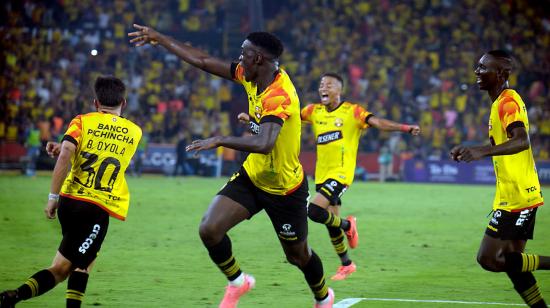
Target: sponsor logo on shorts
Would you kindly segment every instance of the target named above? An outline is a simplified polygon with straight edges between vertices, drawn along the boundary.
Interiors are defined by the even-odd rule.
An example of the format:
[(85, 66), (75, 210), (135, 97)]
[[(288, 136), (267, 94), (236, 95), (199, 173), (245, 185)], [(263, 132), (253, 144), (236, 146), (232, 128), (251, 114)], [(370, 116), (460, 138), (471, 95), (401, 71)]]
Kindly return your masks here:
[(92, 244), (97, 237), (101, 228), (102, 227), (98, 224), (95, 224), (92, 229), (92, 232), (81, 245), (79, 248), (79, 252), (80, 252), (83, 254), (87, 253), (86, 252)]
[(497, 225), (499, 224), (498, 221), (498, 217), (499, 219), (502, 215), (501, 211), (500, 210), (496, 210), (498, 211), (495, 211), (491, 220), (491, 222), (493, 225)]
[(281, 228), (282, 229), (279, 233), (279, 237), (286, 240), (295, 240), (297, 239), (296, 234), (292, 229), (292, 225), (290, 224), (283, 224)]
[(528, 220), (529, 216), (531, 210), (524, 210), (522, 211), (521, 211), (518, 219), (517, 220), (515, 225), (518, 226), (523, 226), (524, 223)]

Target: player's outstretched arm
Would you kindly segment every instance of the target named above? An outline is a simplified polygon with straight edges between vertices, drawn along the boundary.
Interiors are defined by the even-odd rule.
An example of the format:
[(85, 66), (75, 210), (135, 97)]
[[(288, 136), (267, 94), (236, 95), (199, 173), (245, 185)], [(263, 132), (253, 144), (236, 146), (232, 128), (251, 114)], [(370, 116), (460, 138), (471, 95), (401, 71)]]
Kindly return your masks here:
[(255, 135), (238, 137), (234, 136), (218, 136), (202, 140), (195, 140), (185, 148), (187, 152), (194, 151), (197, 153), (203, 150), (215, 148), (221, 146), (245, 152), (267, 154), (272, 150), (282, 127), (279, 123), (267, 122), (260, 125), (259, 133)]
[(76, 150), (76, 146), (72, 143), (68, 141), (63, 141), (61, 145), (61, 149), (52, 175), (52, 179), (49, 197), (48, 198), (48, 202), (44, 210), (47, 218), (53, 219), (56, 217), (56, 213), (58, 206), (58, 202), (59, 194), (62, 185), (69, 171), (72, 156), (73, 156)]
[(516, 127), (509, 132), (511, 136), (509, 140), (500, 144), (495, 146), (491, 145), (476, 146), (472, 147), (457, 146), (452, 149), (450, 153), (451, 158), (457, 162), (462, 161), (469, 162), (489, 156), (510, 155), (518, 153), (528, 149), (530, 145), (528, 135), (524, 127)]
[(232, 80), (231, 69), (231, 62), (222, 60), (211, 56), (205, 52), (188, 44), (184, 44), (149, 27), (136, 24), (132, 25), (137, 31), (128, 33), (128, 37), (133, 37), (130, 41), (130, 43), (134, 43), (136, 47), (143, 46), (147, 44), (160, 45), (186, 62), (209, 73), (231, 80)]
[(410, 125), (398, 123), (393, 121), (373, 116), (368, 118), (368, 124), (371, 126), (381, 130), (388, 131), (399, 131), (409, 133), (413, 135), (419, 135), (421, 131), (419, 125)]

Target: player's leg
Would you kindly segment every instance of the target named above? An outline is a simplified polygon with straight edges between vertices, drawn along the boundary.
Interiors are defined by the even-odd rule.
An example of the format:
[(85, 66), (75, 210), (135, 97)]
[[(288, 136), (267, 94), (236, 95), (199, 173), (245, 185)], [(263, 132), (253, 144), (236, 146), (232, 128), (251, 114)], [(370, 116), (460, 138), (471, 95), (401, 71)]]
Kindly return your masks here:
[(70, 274), (67, 285), (66, 298), (66, 308), (77, 308), (81, 307), (82, 302), (86, 289), (88, 281), (89, 275), (96, 260), (93, 260), (87, 268), (77, 268)]
[(276, 196), (265, 193), (261, 194), (258, 202), (261, 202), (273, 225), (281, 244), (288, 262), (301, 270), (315, 298), (317, 305), (324, 305), (318, 307), (331, 307), (334, 300), (334, 294), (326, 285), (322, 262), (316, 253), (308, 247), (307, 238), (308, 231), (307, 224), (307, 201), (308, 191), (307, 180), (305, 179), (301, 186), (292, 194), (284, 196)]
[(50, 267), (42, 270), (34, 274), (15, 290), (7, 290), (1, 293), (0, 294), (0, 307), (12, 307), (20, 301), (26, 300), (43, 294), (54, 288), (58, 283), (64, 281), (67, 277), (72, 269), (72, 265), (70, 261), (62, 256), (59, 252), (57, 252)]
[(355, 217), (349, 215), (346, 220), (328, 210), (327, 210), (331, 204), (337, 204), (339, 199), (348, 187), (332, 179), (329, 179), (323, 183), (316, 186), (317, 192), (308, 206), (308, 217), (315, 222), (323, 224), (328, 227), (337, 228), (344, 230), (350, 246), (352, 248), (357, 248), (359, 238), (358, 236)]
[(486, 270), (496, 272), (506, 272), (513, 284), (515, 289), (528, 305), (532, 307), (546, 307), (535, 278), (531, 272), (538, 268), (540, 257), (536, 255), (528, 254), (524, 253), (525, 246), (528, 239), (532, 239), (536, 210), (529, 210), (519, 213), (513, 213), (502, 211), (495, 211), (481, 243), (477, 259), (479, 264)]
[[(340, 228), (326, 226), (333, 246), (340, 259), (341, 263), (336, 272), (337, 273), (330, 278), (333, 280), (343, 280), (356, 271), (356, 265), (351, 259), (348, 254), (348, 250), (344, 241), (345, 235), (344, 231)], [(337, 205), (333, 205), (329, 206), (327, 210), (336, 216), (340, 216), (341, 200)]]
[(203, 217), (199, 229), (199, 234), (203, 243), (207, 249), (211, 259), (226, 277), (229, 282), (222, 300), (219, 307), (236, 307), (240, 297), (245, 294), (253, 288), (255, 284), (254, 278), (251, 276), (242, 272), (238, 262), (233, 255), (231, 241), (227, 233), (231, 228), (244, 220), (249, 218), (260, 210), (255, 207), (254, 196), (254, 187), (243, 168), (240, 171), (234, 174), (228, 183), (224, 186), (213, 200)]

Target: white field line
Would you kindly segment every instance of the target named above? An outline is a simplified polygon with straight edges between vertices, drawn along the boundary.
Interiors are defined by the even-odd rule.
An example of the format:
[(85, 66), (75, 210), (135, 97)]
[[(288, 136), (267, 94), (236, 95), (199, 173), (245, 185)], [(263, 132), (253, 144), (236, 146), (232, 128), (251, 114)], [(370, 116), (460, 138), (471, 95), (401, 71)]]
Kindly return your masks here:
[(496, 302), (482, 302), (464, 301), (442, 300), (423, 300), (409, 299), (387, 298), (348, 298), (342, 300), (335, 304), (334, 304), (333, 308), (347, 308), (352, 306), (359, 302), (364, 301), (375, 301), (398, 302), (405, 302), (428, 303), (436, 303), (455, 304), (478, 305), (490, 305), (513, 306), (525, 306), (525, 304), (502, 303)]

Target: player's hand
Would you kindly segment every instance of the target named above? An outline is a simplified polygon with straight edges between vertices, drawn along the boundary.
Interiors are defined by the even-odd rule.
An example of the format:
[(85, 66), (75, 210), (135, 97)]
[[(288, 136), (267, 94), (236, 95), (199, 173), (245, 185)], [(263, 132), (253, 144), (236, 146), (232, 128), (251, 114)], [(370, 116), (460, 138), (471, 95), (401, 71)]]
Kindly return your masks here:
[(135, 47), (143, 46), (148, 43), (152, 45), (157, 45), (161, 36), (161, 34), (153, 29), (149, 27), (136, 24), (133, 24), (133, 26), (137, 31), (128, 33), (128, 37), (135, 37), (129, 41), (131, 43), (135, 43)]
[(239, 113), (237, 117), (240, 123), (244, 124), (248, 124), (250, 121), (250, 115), (246, 113)]
[(416, 136), (420, 134), (421, 130), (419, 126), (417, 125), (408, 125), (410, 126), (409, 133), (412, 135)]
[(212, 137), (207, 139), (199, 140), (194, 140), (190, 145), (186, 146), (186, 152), (195, 151), (194, 155), (196, 156), (200, 151), (205, 150), (211, 149), (215, 148), (219, 146), (220, 136), (215, 136), (217, 137)]
[(61, 148), (61, 144), (56, 142), (53, 142), (49, 141), (46, 145), (46, 151), (49, 156), (53, 158), (59, 156)]
[(471, 147), (456, 146), (451, 150), (450, 154), (452, 159), (458, 162), (461, 161), (470, 162), (476, 160), (478, 160), (484, 157), (483, 153), (479, 148)]
[(50, 219), (55, 219), (56, 217), (56, 213), (59, 206), (58, 201), (54, 200), (48, 200), (48, 202), (44, 210), (46, 217)]

